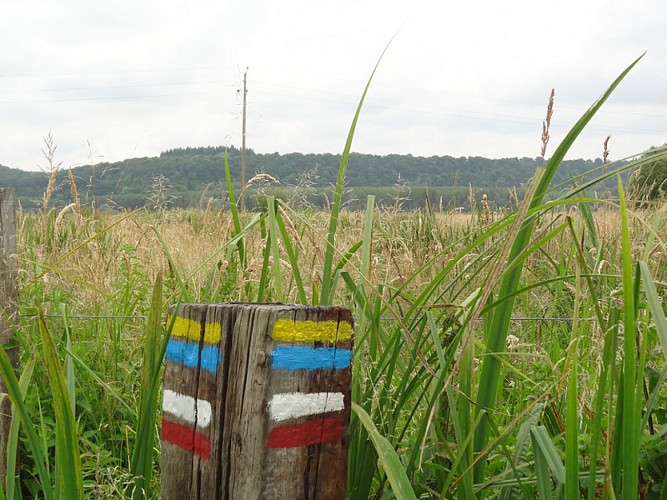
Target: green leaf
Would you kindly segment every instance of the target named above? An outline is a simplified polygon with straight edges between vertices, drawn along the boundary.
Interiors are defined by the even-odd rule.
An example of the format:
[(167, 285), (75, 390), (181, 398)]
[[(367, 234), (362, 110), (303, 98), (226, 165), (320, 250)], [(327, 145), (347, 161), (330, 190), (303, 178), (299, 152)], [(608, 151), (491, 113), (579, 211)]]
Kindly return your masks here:
[(402, 465), (397, 453), (386, 438), (380, 434), (372, 420), (366, 411), (356, 403), (352, 403), (352, 409), (368, 433), (372, 443), (376, 450), (380, 461), (389, 481), (393, 492), (398, 500), (416, 500), (416, 496), (411, 484)]
[(319, 295), (320, 305), (330, 305), (333, 299), (332, 295), (333, 263), (335, 248), (335, 237), (337, 229), (339, 214), (347, 167), (354, 135), (363, 104), (374, 76), (386, 51), (391, 43), (391, 39), (380, 56), (369, 78), (355, 112), (354, 118), (350, 127), (341, 159), (338, 172), (331, 209), (323, 267), (322, 282), (322, 287)]
[(160, 393), (160, 375), (170, 331), (173, 324), (173, 318), (165, 337), (161, 341), (162, 305), (162, 272), (156, 276), (149, 313), (144, 344), (144, 352), (140, 383), (138, 421), (130, 471), (135, 480), (127, 486), (126, 494), (137, 500), (143, 499), (152, 479), (155, 443), (155, 423), (157, 415), (157, 403)]
[[(234, 228), (232, 236), (236, 236), (241, 234), (241, 225), (238, 208), (235, 198), (231, 176), (227, 149), (225, 149), (224, 156), (224, 165), (226, 184)], [(246, 257), (243, 239), (238, 239), (237, 246), (239, 254), (239, 259), (241, 263), (242, 269), (246, 269)]]
[[(541, 441), (545, 438), (540, 434), (533, 432), (533, 429), (538, 429), (538, 427), (534, 427), (530, 433), (534, 451), (537, 483), (538, 497), (541, 500), (547, 500), (553, 498), (551, 486), (551, 481), (549, 471), (549, 462), (547, 458), (548, 449), (545, 451)], [(546, 434), (546, 429), (543, 430)]]
[(273, 266), (273, 277), (275, 284), (275, 288), (276, 300), (279, 302), (284, 302), (284, 298), (282, 286), (282, 278), (280, 252), (278, 244), (278, 236), (279, 232), (275, 209), (275, 200), (273, 197), (269, 197), (267, 201), (269, 231), (272, 236), (271, 239), (271, 254)]
[(575, 293), (575, 301), (573, 309), (573, 318), (571, 330), (570, 351), (568, 356), (570, 369), (567, 392), (567, 403), (565, 465), (565, 494), (566, 498), (579, 498), (579, 432), (578, 401), (579, 343), (580, 330), (579, 317), (581, 304), (582, 284), (579, 264), (576, 268)]
[[(528, 449), (530, 443), (531, 435), (530, 431), (537, 423), (544, 407), (544, 403), (537, 403), (532, 409), (520, 427), (517, 435), (513, 460), (516, 463), (525, 460)], [(501, 491), (500, 500), (509, 500), (515, 497), (516, 485), (507, 485)]]
[(71, 333), (69, 325), (69, 321), (66, 304), (61, 304), (61, 315), (63, 320), (64, 330), (64, 334), (66, 346), (65, 364), (66, 366), (66, 382), (71, 404), (73, 415), (76, 415), (76, 394), (75, 389), (76, 383), (76, 379), (73, 360), (71, 355), (69, 354), (72, 350), (71, 337)]
[(624, 394), (622, 423), (623, 431), (623, 446), (622, 450), (623, 480), (622, 492), (625, 500), (636, 500), (639, 481), (637, 464), (639, 463), (639, 440), (641, 416), (641, 407), (636, 407), (638, 378), (637, 365), (638, 361), (636, 346), (635, 285), (633, 278), (632, 247), (628, 221), (628, 213), (623, 186), (619, 175), (618, 180), (619, 201), (620, 205), (623, 291), (623, 319), (624, 333), (623, 350), (624, 356), (622, 385)]
[(288, 256), (292, 273), (297, 289), (297, 302), (301, 304), (308, 304), (308, 303), (299, 267), (298, 256), (299, 256), (298, 247), (295, 249), (291, 242), (291, 238), (288, 232), (280, 209), (283, 205), (276, 199), (274, 202), (275, 205), (274, 212), (270, 212), (270, 225), (271, 223), (271, 216), (275, 217), (275, 221), (280, 233), (282, 241)]
[(554, 476), (557, 485), (564, 485), (565, 481), (565, 468), (559, 454), (550, 437), (545, 426), (536, 426), (531, 429), (531, 435), (533, 439), (534, 449), (538, 449), (543, 453), (550, 470)]
[[(7, 458), (6, 497), (12, 499), (16, 498), (16, 481), (17, 477), (12, 471), (16, 470), (20, 421), (17, 411), (16, 405), (12, 405), (12, 420), (10, 425), (7, 449)], [(34, 356), (31, 356), (23, 369), (19, 383), (21, 403), (23, 403), (29, 386), (31, 381), (36, 361)]]
[[(614, 307), (609, 314), (608, 326), (604, 338), (604, 342), (601, 372), (597, 380), (597, 384), (594, 409), (595, 413), (592, 425), (591, 436), (589, 478), (589, 489), (588, 496), (589, 500), (594, 500), (596, 491), (595, 482), (599, 444), (602, 434), (602, 422), (604, 414), (604, 409), (605, 395), (610, 402), (613, 398), (613, 389), (610, 381), (613, 377), (616, 360), (615, 359), (616, 348), (618, 340), (618, 330), (619, 310)], [(617, 435), (613, 439), (620, 439)]]
[(642, 276), (642, 280), (647, 301), (654, 323), (665, 361), (667, 361), (667, 319), (664, 312), (661, 298), (657, 291), (649, 268), (646, 262), (639, 261), (638, 265)]
[[(628, 73), (640, 61), (641, 56), (625, 69), (606, 91), (601, 98), (590, 107), (570, 130), (558, 147), (549, 161), (532, 197), (523, 201), (529, 203), (531, 209), (536, 209), (541, 203), (553, 178), (565, 156), (577, 138), (604, 103)], [(491, 333), (487, 341), (487, 351), (492, 353), (502, 351), (506, 343), (515, 298), (503, 301), (505, 297), (513, 295), (519, 287), (523, 266), (516, 266), (507, 272), (502, 281), (498, 298), (501, 302), (493, 315)], [(478, 411), (494, 407), (499, 384), (497, 382), (500, 371), (500, 362), (495, 356), (486, 356), (482, 364), (480, 384), (477, 397)], [(507, 262), (513, 262), (529, 244), (535, 223), (535, 218), (527, 218), (514, 240)], [(489, 437), (489, 422), (483, 418), (475, 432), (474, 451), (479, 454), (486, 447)], [(486, 460), (478, 460), (475, 470), (475, 481), (482, 482)]]
[(41, 310), (39, 310), (39, 327), (42, 340), (44, 357), (46, 364), (53, 401), (56, 425), (56, 497), (67, 499), (83, 499), (83, 483), (77, 423), (75, 419), (64, 372), (60, 362), (55, 344), (48, 330), (45, 319)]

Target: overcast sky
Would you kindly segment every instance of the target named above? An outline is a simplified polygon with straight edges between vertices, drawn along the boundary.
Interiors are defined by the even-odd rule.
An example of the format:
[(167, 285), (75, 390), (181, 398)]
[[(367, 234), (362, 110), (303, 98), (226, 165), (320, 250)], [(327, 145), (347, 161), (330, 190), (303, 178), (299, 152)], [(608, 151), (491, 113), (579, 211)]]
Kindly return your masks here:
[(44, 138), (50, 131), (58, 147), (55, 158), (65, 167), (158, 154), (175, 147), (241, 144), (243, 72), (248, 68), (247, 146), (258, 152), (341, 152), (359, 97), (382, 50), (396, 32), (371, 86), (352, 148), (363, 153), (503, 157), (538, 157), (542, 122), (551, 88), (557, 89), (549, 151), (626, 66), (645, 51), (644, 56), (582, 135), (568, 157), (601, 158), (604, 138), (610, 134), (610, 159), (619, 159), (667, 142), (667, 4), (664, 0), (454, 1), (438, 0), (297, 0), (179, 1), (1, 0), (0, 5), (0, 165), (33, 170), (47, 166), (41, 151)]

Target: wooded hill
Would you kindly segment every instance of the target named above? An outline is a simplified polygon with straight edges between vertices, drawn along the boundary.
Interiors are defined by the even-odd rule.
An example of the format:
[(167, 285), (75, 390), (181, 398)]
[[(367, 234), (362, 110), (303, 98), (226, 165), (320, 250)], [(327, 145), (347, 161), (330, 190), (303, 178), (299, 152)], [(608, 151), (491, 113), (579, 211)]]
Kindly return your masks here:
[[(478, 199), (484, 192), (497, 207), (511, 205), (509, 190), (515, 188), (519, 193), (542, 162), (542, 158), (516, 158), (496, 159), (442, 156), (423, 157), (395, 154), (384, 156), (353, 153), (348, 164), (346, 182), (349, 189), (345, 197), (353, 208), (364, 204), (353, 200), (365, 200), (367, 194), (375, 194), (379, 202), (385, 204), (403, 203), (404, 208), (424, 207), (426, 186), (431, 204), (452, 208), (468, 204), (469, 189), (471, 185)], [(214, 203), (223, 204), (226, 198), (223, 146), (168, 150), (158, 157), (129, 159), (119, 162), (76, 167), (71, 170), (81, 202), (117, 208), (132, 208), (146, 205), (187, 207), (208, 204), (212, 198)], [(267, 195), (288, 198), (301, 197), (302, 201), (318, 205), (326, 204), (326, 194), (335, 183), (341, 155), (327, 154), (260, 154), (248, 149), (247, 156), (246, 181), (259, 173), (267, 174), (277, 181), (254, 182), (248, 192), (248, 205), (260, 205)], [(0, 166), (0, 187), (14, 187), (24, 209), (39, 208), (49, 181), (49, 173), (23, 171)], [(558, 184), (602, 166), (602, 160), (569, 160), (562, 165), (553, 181)], [(50, 206), (63, 206), (73, 201), (67, 171), (58, 171)], [(240, 185), (240, 150), (231, 146), (227, 149), (232, 177), (236, 188)]]

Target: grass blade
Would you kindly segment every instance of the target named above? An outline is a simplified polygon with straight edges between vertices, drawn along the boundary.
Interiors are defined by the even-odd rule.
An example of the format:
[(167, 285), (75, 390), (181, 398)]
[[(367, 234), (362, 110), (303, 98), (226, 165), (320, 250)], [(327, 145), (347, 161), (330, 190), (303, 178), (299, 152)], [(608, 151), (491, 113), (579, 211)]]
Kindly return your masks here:
[[(464, 473), (458, 478), (461, 478), (457, 487), (457, 494), (459, 498), (474, 498), (473, 489), (473, 481), (470, 473), (465, 473), (469, 468), (472, 458), (470, 443), (471, 439), (470, 407), (468, 400), (462, 409), (457, 403), (450, 385), (446, 390), (450, 407), (452, 425), (454, 429), (457, 444), (460, 449), (453, 463), (452, 471), (443, 487), (442, 496), (444, 497), (447, 489), (454, 476), (454, 466)], [(459, 397), (460, 402), (464, 402), (465, 394)], [(462, 369), (465, 369), (465, 364), (462, 364)]]
[(280, 253), (278, 243), (278, 233), (279, 235), (278, 224), (276, 219), (275, 202), (275, 198), (269, 197), (267, 201), (269, 232), (271, 235), (271, 254), (273, 266), (273, 277), (275, 284), (275, 299), (279, 302), (284, 302), (284, 298), (282, 286), (281, 265)]
[(265, 242), (262, 253), (262, 263), (260, 275), (259, 277), (258, 288), (255, 299), (256, 302), (264, 302), (265, 299), (266, 287), (268, 280), (268, 274), (271, 249), (271, 240), (272, 236), (270, 232), (266, 230), (266, 224), (264, 218), (260, 222), (260, 233)]
[[(532, 210), (540, 205), (554, 176), (565, 156), (574, 142), (599, 109), (628, 73), (640, 61), (641, 56), (625, 69), (606, 91), (601, 98), (588, 109), (571, 129), (555, 151), (548, 163), (532, 198), (528, 201)], [(498, 380), (500, 369), (500, 362), (493, 356), (486, 356), (482, 365), (480, 386), (478, 392), (477, 403), (480, 408), (490, 408), (494, 406), (499, 385)], [(512, 311), (514, 306), (514, 298), (500, 303), (493, 315), (491, 330), (492, 334), (487, 340), (487, 352), (499, 352), (504, 348), (508, 334)], [(513, 262), (529, 244), (535, 223), (534, 219), (527, 219), (514, 240), (508, 262)], [(516, 266), (504, 276), (499, 293), (498, 300), (511, 295), (519, 287), (523, 266)], [(477, 454), (485, 448), (489, 438), (489, 422), (483, 418), (475, 434), (474, 449)], [(482, 482), (484, 476), (485, 460), (479, 460), (475, 468), (475, 482)]]
[(664, 358), (667, 362), (667, 319), (664, 312), (660, 295), (658, 293), (648, 265), (644, 261), (639, 261), (638, 265), (641, 273), (645, 293), (648, 305), (652, 316), (659, 341), (662, 348)]
[[(520, 427), (517, 435), (513, 460), (516, 463), (522, 462), (526, 460), (526, 456), (530, 443), (531, 435), (530, 431), (537, 423), (544, 407), (544, 403), (538, 403), (533, 408)], [(510, 485), (503, 488), (500, 495), (500, 500), (510, 500), (515, 497), (516, 489), (516, 485)], [(536, 469), (538, 473), (538, 484), (539, 482), (539, 470), (537, 461), (539, 457), (535, 456), (536, 465)]]
[(66, 380), (67, 388), (70, 399), (73, 415), (76, 415), (75, 406), (76, 408), (76, 395), (75, 390), (76, 380), (73, 360), (71, 355), (69, 354), (72, 350), (71, 335), (69, 324), (69, 320), (67, 312), (67, 308), (65, 304), (61, 304), (61, 314), (63, 319), (65, 343), (66, 347), (65, 354), (65, 360)]
[(331, 305), (333, 298), (332, 287), (332, 283), (334, 271), (333, 266), (333, 262), (335, 250), (335, 237), (337, 230), (339, 214), (347, 167), (354, 135), (362, 107), (374, 76), (385, 53), (391, 43), (391, 39), (380, 56), (369, 78), (355, 112), (355, 114), (347, 136), (346, 143), (342, 154), (336, 181), (331, 209), (323, 267), (322, 280), (322, 287), (319, 296), (320, 305)]
[(531, 433), (530, 433), (534, 451), (538, 498), (541, 500), (545, 500), (552, 499), (553, 497), (551, 486), (551, 481), (549, 471), (549, 466), (545, 452), (543, 450), (537, 435), (531, 429)]
[[(12, 420), (10, 425), (7, 449), (7, 465), (6, 488), (6, 497), (12, 499), (16, 498), (16, 481), (17, 477), (13, 471), (16, 471), (17, 465), (18, 444), (20, 424), (20, 419), (17, 414), (17, 410), (14, 405), (12, 408)], [(19, 381), (19, 386), (21, 394), (21, 401), (24, 402), (28, 387), (31, 381), (35, 365), (35, 357), (32, 355), (24, 368)]]
[(395, 450), (386, 438), (382, 436), (366, 411), (360, 406), (352, 402), (352, 409), (368, 433), (371, 440), (377, 452), (379, 459), (386, 474), (394, 494), (398, 500), (416, 500), (416, 496), (399, 458)]
[[(234, 228), (234, 232), (232, 233), (232, 237), (241, 234), (241, 224), (237, 205), (234, 193), (230, 170), (227, 150), (225, 148), (224, 157), (224, 165), (226, 184)], [(246, 257), (243, 239), (238, 239), (237, 246), (240, 260), (242, 268), (245, 273), (246, 265)]]
[(155, 422), (157, 415), (157, 403), (160, 389), (159, 378), (165, 353), (168, 335), (161, 342), (162, 278), (161, 272), (156, 276), (150, 307), (144, 343), (144, 353), (140, 384), (138, 421), (134, 446), (132, 454), (131, 471), (134, 481), (128, 486), (126, 494), (137, 500), (144, 498), (152, 480), (153, 464), (153, 458), (155, 446)]
[[(595, 478), (596, 474), (599, 443), (602, 433), (602, 425), (605, 396), (607, 396), (608, 401), (612, 401), (613, 397), (613, 389), (609, 380), (613, 378), (616, 348), (618, 337), (618, 309), (611, 309), (607, 330), (605, 333), (601, 371), (597, 383), (594, 411), (594, 418), (592, 423), (590, 453), (589, 482), (588, 500), (594, 500), (596, 492)], [(609, 460), (604, 460), (607, 467), (609, 467)]]
[[(658, 234), (660, 234), (660, 229), (662, 225), (663, 220), (667, 211), (667, 202), (656, 212), (654, 220), (651, 229), (646, 242), (645, 249), (642, 260), (647, 261), (654, 250), (654, 246), (653, 244)], [(664, 249), (664, 242), (661, 242), (663, 246)]]
[(152, 229), (161, 245), (164, 254), (169, 264), (169, 269), (174, 275), (178, 284), (181, 296), (183, 296), (187, 292), (187, 288), (183, 279), (183, 278), (178, 271), (178, 268), (172, 256), (168, 245), (163, 236), (156, 226), (150, 224), (150, 228)]
[(53, 488), (46, 460), (45, 452), (48, 448), (43, 444), (35, 431), (36, 427), (30, 417), (23, 401), (21, 389), (13, 368), (8, 358), (4, 349), (0, 348), (0, 372), (5, 382), (9, 396), (13, 404), (28, 439), (29, 446), (43, 493), (45, 500), (54, 500)]
[(107, 383), (100, 377), (98, 373), (89, 366), (71, 350), (67, 348), (66, 352), (67, 356), (71, 358), (83, 372), (89, 376), (94, 380), (114, 399), (118, 402), (118, 404), (124, 407), (128, 414), (136, 418), (136, 412), (118, 393), (111, 385)]
[(624, 500), (636, 499), (638, 487), (638, 470), (636, 465), (639, 461), (639, 424), (641, 420), (641, 407), (637, 409), (637, 352), (636, 343), (637, 339), (635, 309), (635, 284), (633, 278), (633, 272), (631, 238), (629, 229), (627, 208), (624, 190), (619, 175), (618, 185), (620, 208), (622, 261), (623, 295), (623, 305), (624, 313), (623, 317), (624, 333), (623, 350), (624, 354), (622, 383), (624, 392), (622, 426), (623, 438), (622, 460), (623, 468), (623, 480), (622, 491)]
[(565, 467), (562, 462), (558, 451), (554, 445), (548, 433), (547, 429), (543, 426), (537, 426), (531, 429), (531, 435), (534, 439), (534, 444), (543, 454), (556, 482), (558, 488), (560, 489), (565, 483)]
[(279, 230), (283, 244), (287, 253), (290, 265), (297, 290), (297, 302), (301, 304), (308, 304), (308, 303), (299, 267), (298, 256), (299, 258), (298, 246), (296, 250), (291, 242), (281, 211), (281, 205), (279, 201), (275, 199), (274, 204), (274, 214), (277, 226)]
[(565, 453), (565, 498), (579, 498), (579, 451), (578, 447), (579, 437), (578, 396), (578, 370), (579, 358), (578, 354), (579, 332), (579, 314), (582, 286), (580, 272), (580, 265), (576, 263), (575, 298), (570, 346), (570, 369), (567, 393), (566, 447)]
[(44, 356), (53, 400), (53, 404), (56, 422), (56, 494), (57, 498), (78, 499), (83, 499), (83, 487), (81, 461), (79, 449), (79, 441), (77, 425), (72, 408), (64, 372), (60, 362), (55, 344), (48, 330), (42, 311), (39, 310), (39, 326), (43, 347)]

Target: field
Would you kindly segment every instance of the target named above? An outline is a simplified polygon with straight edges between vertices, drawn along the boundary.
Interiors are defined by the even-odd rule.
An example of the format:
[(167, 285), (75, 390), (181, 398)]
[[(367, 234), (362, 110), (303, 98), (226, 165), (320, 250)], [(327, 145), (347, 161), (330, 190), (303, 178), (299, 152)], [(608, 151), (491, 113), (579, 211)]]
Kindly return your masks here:
[[(533, 179), (515, 211), (495, 215), (481, 197), (470, 214), (436, 211), (428, 206), (420, 210), (378, 209), (370, 196), (365, 213), (341, 210), (341, 198), (358, 109), (345, 147), (330, 209), (324, 212), (266, 197), (259, 212), (239, 213), (227, 168), (227, 205), (223, 210), (102, 212), (75, 202), (64, 209), (19, 214), (20, 321), (16, 330), (21, 356), (20, 381), (13, 376), (4, 351), (0, 350), (0, 367), (15, 409), (8, 455), (10, 471), (19, 448), (22, 453), (20, 477), (9, 475), (5, 489), (8, 497), (78, 498), (159, 497), (159, 381), (166, 309), (173, 303), (237, 301), (343, 305), (352, 309), (356, 324), (352, 388), (353, 409), (347, 496), (354, 499), (423, 498), (667, 498), (667, 325), (663, 305), (667, 292), (667, 204), (641, 209), (626, 197), (624, 186), (592, 198), (596, 184), (645, 163), (666, 159), (667, 149), (656, 149), (633, 162), (604, 166), (595, 179), (551, 186), (554, 175), (574, 140), (626, 73), (580, 119)], [(541, 157), (545, 157), (550, 114), (548, 110)]]
[[(386, 211), (340, 212), (336, 234), (331, 302), (352, 308), (357, 322), (354, 367), (354, 399), (395, 451), (401, 471), (392, 472), (391, 462), (368, 445), (368, 430), (354, 419), (350, 464), (350, 498), (382, 497), (401, 486), (427, 498), (450, 497), (466, 488), (483, 489), (489, 497), (534, 497), (541, 480), (540, 459), (545, 460), (548, 489), (564, 488), (567, 476), (548, 457), (565, 467), (569, 456), (577, 456), (581, 490), (586, 491), (591, 460), (601, 489), (619, 479), (618, 442), (622, 383), (627, 379), (623, 367), (627, 300), (634, 300), (636, 339), (629, 350), (641, 370), (635, 380), (642, 413), (636, 416), (641, 487), (659, 489), (665, 477), (665, 359), (649, 294), (665, 297), (667, 249), (661, 236), (667, 233), (661, 210), (621, 213), (615, 205), (601, 202), (573, 209), (566, 205), (541, 214), (529, 244), (518, 258), (523, 269), (502, 346), (487, 348), (491, 322), (501, 306), (497, 285), (511, 269), (506, 250), (515, 229), (512, 214), (496, 220), (482, 209), (474, 214)], [(322, 278), (330, 213), (299, 210), (277, 203), (268, 212), (239, 214), (240, 240), (232, 212), (174, 211), (110, 214), (72, 208), (62, 212), (27, 213), (20, 216), (20, 260), (21, 324), (18, 332), (24, 366), (34, 371), (24, 400), (47, 465), (54, 472), (57, 415), (36, 314), (40, 310), (57, 348), (69, 388), (75, 396), (74, 417), (86, 498), (124, 495), (133, 483), (131, 462), (142, 390), (141, 375), (153, 283), (159, 273), (164, 272), (161, 312), (174, 302), (273, 301), (322, 303)], [(497, 401), (484, 413), (475, 405), (478, 389), (488, 385), (485, 358), (499, 361), (491, 383), (498, 387)], [(31, 496), (43, 487), (27, 439), (20, 487)], [(624, 256), (645, 261), (658, 292), (652, 292), (631, 266), (628, 287)], [(492, 429), (478, 461), (471, 440), (477, 423), (487, 414)], [(153, 478), (145, 487), (151, 497), (159, 493), (159, 457), (155, 457)], [(474, 462), (486, 464), (478, 482), (473, 476)]]

